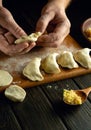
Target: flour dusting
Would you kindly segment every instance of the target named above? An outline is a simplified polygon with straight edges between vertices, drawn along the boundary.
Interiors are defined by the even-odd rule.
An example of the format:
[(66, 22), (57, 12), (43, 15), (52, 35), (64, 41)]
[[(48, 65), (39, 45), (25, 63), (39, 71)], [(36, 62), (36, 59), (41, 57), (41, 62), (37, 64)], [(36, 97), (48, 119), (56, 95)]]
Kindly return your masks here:
[(26, 64), (31, 61), (32, 58), (37, 57), (43, 58), (47, 56), (49, 54), (55, 52), (60, 53), (60, 52), (65, 50), (68, 51), (72, 51), (70, 52), (77, 50), (77, 48), (73, 47), (75, 46), (71, 44), (68, 48), (65, 44), (65, 43), (61, 45), (59, 46), (61, 47), (56, 48), (40, 47), (35, 48), (28, 53), (23, 55), (14, 56), (12, 57), (0, 55), (0, 69), (2, 69), (6, 70), (11, 73), (16, 72), (21, 73)]

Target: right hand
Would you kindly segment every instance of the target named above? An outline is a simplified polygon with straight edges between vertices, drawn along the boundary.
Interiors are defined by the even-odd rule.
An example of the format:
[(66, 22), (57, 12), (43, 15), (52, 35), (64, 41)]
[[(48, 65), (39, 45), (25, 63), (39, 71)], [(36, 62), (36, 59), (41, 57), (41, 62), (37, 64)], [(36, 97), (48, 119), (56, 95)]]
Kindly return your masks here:
[[(36, 25), (36, 31), (39, 31), (43, 33), (47, 31), (47, 33), (46, 33), (40, 37), (39, 38), (37, 42), (38, 47), (39, 46), (54, 47), (59, 47), (63, 41), (70, 32), (71, 23), (70, 22), (66, 14), (65, 10), (65, 6), (61, 6), (60, 2), (58, 1), (60, 0), (52, 0), (48, 2), (43, 8), (41, 14), (41, 16), (38, 21)], [(67, 0), (63, 0), (65, 1)]]
[(32, 44), (26, 43), (27, 42), (21, 44), (15, 45), (14, 42), (17, 38), (19, 38), (24, 35), (27, 35), (21, 27), (17, 24), (13, 18), (11, 13), (5, 8), (1, 6), (0, 7), (0, 51), (1, 51), (7, 55), (11, 55), (10, 56), (18, 54), (24, 54), (28, 52), (37, 44), (33, 43), (30, 43)]

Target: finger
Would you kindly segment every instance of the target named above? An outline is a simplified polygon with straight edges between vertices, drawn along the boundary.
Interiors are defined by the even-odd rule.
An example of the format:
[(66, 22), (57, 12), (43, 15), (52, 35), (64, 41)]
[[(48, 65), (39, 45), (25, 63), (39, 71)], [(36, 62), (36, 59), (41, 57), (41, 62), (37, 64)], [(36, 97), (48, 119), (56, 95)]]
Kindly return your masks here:
[(5, 37), (1, 34), (0, 35), (0, 51), (5, 52), (3, 53), (7, 54), (7, 49), (8, 43)]
[(61, 36), (60, 34), (54, 33), (49, 33), (51, 34), (41, 36), (41, 37), (37, 42), (37, 46), (51, 47), (58, 47), (63, 41), (66, 36), (67, 35)]
[(47, 35), (44, 35), (40, 37), (42, 38), (37, 41), (37, 46), (50, 47), (56, 47), (56, 42), (54, 41), (57, 41), (53, 39), (55, 39), (52, 33), (52, 37), (51, 34)]
[(57, 25), (52, 33), (50, 33), (47, 35), (42, 35), (38, 40), (38, 41), (37, 45), (48, 46), (56, 46), (58, 41), (58, 43), (62, 43), (65, 37), (69, 34), (70, 30), (70, 25), (69, 21), (65, 20), (63, 21), (62, 21), (58, 24)]
[[(24, 54), (28, 52), (34, 47), (35, 47), (36, 43), (34, 42), (33, 42), (29, 44), (28, 42), (28, 47), (26, 43), (22, 43), (22, 47), (21, 44), (15, 45), (17, 46), (12, 45), (12, 53), (11, 51), (10, 55), (19, 54), (19, 55)], [(25, 47), (25, 45), (26, 45), (26, 46)], [(14, 53), (13, 54), (13, 52), (14, 52)]]
[(11, 34), (13, 33), (8, 32), (4, 34), (4, 35), (9, 43), (10, 44), (14, 43), (14, 42), (16, 38)]
[(13, 45), (9, 45), (12, 47), (12, 51), (16, 52), (14, 53), (18, 52), (18, 53), (23, 51), (25, 49), (29, 47), (29, 44), (27, 43), (21, 43), (23, 44)]
[(46, 43), (53, 42), (55, 40), (56, 40), (53, 33), (49, 33), (49, 34), (42, 35), (38, 40), (37, 42), (40, 43), (38, 42), (42, 43)]
[[(54, 29), (54, 33), (56, 33), (57, 35), (60, 35), (61, 37), (64, 37), (65, 35), (69, 34), (70, 31), (70, 22), (68, 20), (65, 20), (61, 22), (59, 24), (57, 24), (56, 28)], [(61, 34), (61, 35), (60, 34)]]
[(27, 35), (24, 31), (14, 20), (14, 19), (11, 21), (10, 22), (8, 25), (7, 29), (17, 38), (19, 38), (24, 35)]
[(23, 50), (29, 46), (27, 44), (23, 44), (22, 42), (22, 47), (19, 43), (19, 45), (9, 45), (8, 48), (8, 55), (11, 56), (16, 55), (20, 55)]
[(0, 26), (0, 34), (3, 34), (7, 32), (8, 31)]
[(29, 47), (28, 47), (21, 52), (20, 54), (24, 54), (29, 52), (30, 50), (36, 46), (36, 43), (34, 42), (32, 43), (30, 43)]
[(54, 12), (50, 11), (52, 12), (47, 13), (47, 12), (41, 15), (41, 16), (38, 21), (36, 25), (36, 31), (40, 31), (40, 32), (44, 33), (49, 23), (54, 17), (55, 13), (54, 15)]
[[(25, 48), (28, 48), (29, 44), (28, 43), (24, 43), (16, 45), (12, 44), (10, 45), (6, 39), (3, 35), (0, 35), (0, 50), (4, 53), (11, 56), (14, 55), (21, 53)], [(2, 44), (3, 44), (3, 45), (2, 46)]]

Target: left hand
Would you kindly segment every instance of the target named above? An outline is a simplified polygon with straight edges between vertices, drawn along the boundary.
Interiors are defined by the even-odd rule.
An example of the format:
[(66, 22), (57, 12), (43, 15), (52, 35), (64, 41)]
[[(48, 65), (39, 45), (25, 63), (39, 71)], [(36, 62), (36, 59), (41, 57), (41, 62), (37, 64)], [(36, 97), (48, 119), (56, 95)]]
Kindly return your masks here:
[(0, 7), (0, 51), (7, 55), (11, 56), (16, 55), (24, 54), (30, 51), (36, 44), (35, 42), (29, 43), (25, 42), (21, 44), (15, 45), (14, 43), (15, 39), (20, 38), (22, 36), (23, 36), (27, 35), (23, 29), (17, 24), (9, 10), (8, 11), (5, 7), (1, 6)]
[(40, 37), (37, 42), (37, 45), (40, 46), (54, 47), (58, 47), (63, 41), (67, 35), (68, 35), (70, 31), (70, 27), (71, 25), (69, 20), (66, 15), (65, 9), (62, 7), (61, 7), (59, 3), (55, 1), (51, 1), (53, 2), (48, 2), (46, 6), (43, 8), (41, 16), (38, 21), (36, 27), (36, 31), (41, 31), (43, 34), (47, 29), (48, 34), (45, 34)]

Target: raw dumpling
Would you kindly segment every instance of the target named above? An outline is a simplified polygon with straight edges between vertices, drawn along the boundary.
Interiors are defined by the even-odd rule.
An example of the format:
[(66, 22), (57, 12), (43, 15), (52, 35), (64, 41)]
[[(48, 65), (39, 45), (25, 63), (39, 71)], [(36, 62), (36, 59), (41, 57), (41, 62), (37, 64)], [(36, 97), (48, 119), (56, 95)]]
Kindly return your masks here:
[(78, 68), (78, 65), (75, 61), (73, 57), (73, 56), (72, 52), (67, 51), (63, 51), (58, 57), (57, 60), (58, 64), (62, 66), (63, 67), (69, 68), (70, 69), (74, 68)]
[(9, 72), (4, 70), (0, 70), (0, 86), (6, 86), (12, 83), (13, 79), (13, 78)]
[(17, 85), (11, 85), (7, 88), (6, 88), (4, 93), (7, 98), (15, 102), (21, 102), (25, 99), (26, 95), (26, 91), (24, 89)]
[(18, 44), (24, 42), (33, 42), (38, 41), (36, 40), (40, 37), (38, 36), (41, 36), (42, 33), (40, 32), (35, 32), (37, 33), (33, 33), (28, 36), (23, 36), (16, 40), (15, 43), (16, 44)]
[(58, 54), (57, 53), (54, 53), (50, 54), (42, 60), (41, 66), (43, 70), (47, 73), (57, 73), (61, 72), (61, 71), (58, 64), (57, 63), (56, 58)]
[(87, 48), (83, 48), (85, 49), (78, 50), (78, 51), (74, 53), (74, 59), (82, 66), (86, 68), (91, 68), (91, 58), (89, 52), (90, 54), (91, 49)]
[(29, 79), (33, 81), (40, 81), (44, 79), (44, 78), (41, 73), (40, 70), (41, 58), (37, 58), (39, 57), (32, 59), (26, 66), (23, 71), (23, 75), (27, 77)]

